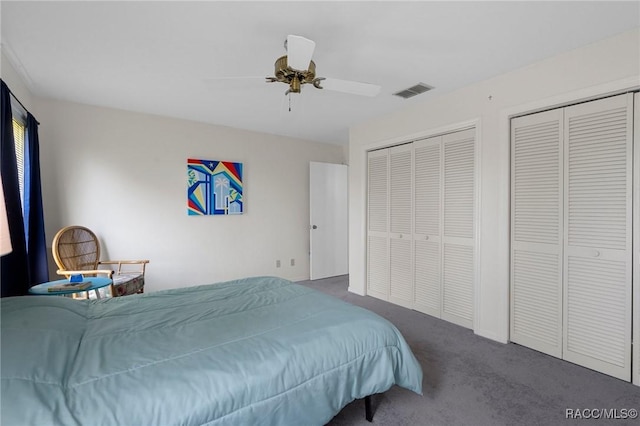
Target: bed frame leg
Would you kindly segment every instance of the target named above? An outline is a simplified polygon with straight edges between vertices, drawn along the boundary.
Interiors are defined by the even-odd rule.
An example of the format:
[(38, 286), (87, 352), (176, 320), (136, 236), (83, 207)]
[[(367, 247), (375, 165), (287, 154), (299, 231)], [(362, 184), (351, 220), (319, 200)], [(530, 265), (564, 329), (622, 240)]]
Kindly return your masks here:
[(365, 406), (365, 417), (368, 422), (372, 422), (373, 418), (373, 413), (371, 403), (371, 395), (369, 395), (364, 398)]

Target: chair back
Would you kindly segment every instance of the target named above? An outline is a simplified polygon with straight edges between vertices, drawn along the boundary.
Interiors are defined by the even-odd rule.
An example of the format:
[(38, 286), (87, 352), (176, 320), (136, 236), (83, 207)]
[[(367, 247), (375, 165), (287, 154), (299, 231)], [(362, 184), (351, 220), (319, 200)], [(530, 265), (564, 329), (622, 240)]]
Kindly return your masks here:
[(92, 231), (85, 227), (79, 226), (69, 226), (60, 230), (54, 237), (52, 247), (52, 253), (55, 261), (59, 269), (70, 270), (93, 270), (97, 269), (100, 256), (100, 248), (98, 240), (96, 236)]

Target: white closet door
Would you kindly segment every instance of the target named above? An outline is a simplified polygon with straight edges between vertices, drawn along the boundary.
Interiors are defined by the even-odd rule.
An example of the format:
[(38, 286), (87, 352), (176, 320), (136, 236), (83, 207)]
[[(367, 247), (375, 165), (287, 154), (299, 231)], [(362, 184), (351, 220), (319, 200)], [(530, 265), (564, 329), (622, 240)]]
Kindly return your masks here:
[(441, 197), (441, 149), (442, 137), (438, 136), (414, 142), (414, 263), (415, 309), (430, 315), (441, 317), (441, 301), (442, 297), (441, 282), (441, 212), (442, 208)]
[(413, 309), (414, 293), (413, 277), (412, 232), (413, 213), (412, 209), (413, 179), (413, 153), (411, 144), (407, 144), (389, 148), (389, 179), (390, 183), (389, 190), (390, 234), (390, 278), (389, 301)]
[(632, 94), (627, 94), (565, 108), (564, 136), (565, 144), (565, 196), (564, 265), (564, 359), (628, 381), (631, 373), (631, 289), (632, 149)]
[(443, 207), (442, 270), (443, 276), (442, 318), (460, 325), (473, 328), (474, 251), (474, 233), (475, 219), (474, 215), (475, 195), (475, 128), (449, 134), (443, 136)]
[(513, 119), (511, 123), (512, 158), (511, 211), (511, 341), (557, 357), (562, 357), (562, 227), (563, 223), (562, 156), (562, 135), (563, 111), (559, 109)]
[(384, 300), (388, 300), (389, 294), (389, 204), (388, 200), (389, 190), (389, 157), (387, 148), (382, 150), (368, 152), (368, 225), (367, 236), (368, 240), (367, 249), (367, 282), (368, 294)]

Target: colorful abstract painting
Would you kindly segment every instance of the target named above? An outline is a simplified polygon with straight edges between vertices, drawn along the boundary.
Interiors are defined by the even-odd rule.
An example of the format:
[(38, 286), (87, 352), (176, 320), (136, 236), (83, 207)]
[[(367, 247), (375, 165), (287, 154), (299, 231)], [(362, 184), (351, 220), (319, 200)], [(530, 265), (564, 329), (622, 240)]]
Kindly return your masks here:
[(187, 170), (188, 194), (188, 215), (226, 215), (243, 214), (243, 202), (242, 163), (238, 163), (222, 161), (195, 159), (188, 159)]

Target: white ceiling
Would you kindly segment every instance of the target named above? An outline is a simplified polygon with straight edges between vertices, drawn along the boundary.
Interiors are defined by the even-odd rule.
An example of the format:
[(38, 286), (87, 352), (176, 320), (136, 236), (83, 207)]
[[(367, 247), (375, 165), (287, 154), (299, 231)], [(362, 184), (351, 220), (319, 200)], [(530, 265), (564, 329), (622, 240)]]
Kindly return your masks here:
[[(2, 47), (35, 96), (168, 116), (329, 143), (346, 144), (349, 126), (436, 97), (461, 87), (640, 26), (640, 2), (585, 1), (553, 2), (268, 2), (154, 2), (140, 1), (118, 2), (4, 2), (0, 3)], [(264, 83), (264, 76), (273, 75), (273, 62), (285, 53), (283, 43), (288, 34), (302, 35), (317, 42), (314, 58), (319, 76), (381, 84), (382, 92), (375, 99), (304, 87), (301, 95), (291, 95), (292, 112), (288, 112), (287, 86), (281, 83)], [(436, 87), (432, 91), (406, 101), (391, 94), (420, 82)], [(226, 79), (250, 76), (257, 78)]]

